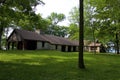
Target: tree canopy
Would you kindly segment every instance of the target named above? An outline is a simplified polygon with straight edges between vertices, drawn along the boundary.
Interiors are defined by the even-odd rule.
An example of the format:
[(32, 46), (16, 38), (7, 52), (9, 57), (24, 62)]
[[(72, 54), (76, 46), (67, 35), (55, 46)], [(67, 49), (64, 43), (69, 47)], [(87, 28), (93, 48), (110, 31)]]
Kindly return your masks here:
[[(120, 12), (119, 8), (120, 8), (119, 4), (120, 2), (119, 0), (98, 0), (100, 1), (96, 0), (88, 0), (84, 1), (84, 19), (85, 25), (84, 23), (85, 28), (84, 31), (84, 39), (90, 40), (93, 41), (98, 40), (104, 44), (106, 44), (110, 41), (114, 42), (114, 43), (116, 46), (117, 54), (119, 51), (118, 52), (120, 44), (120, 43), (119, 39), (120, 41), (119, 35), (120, 37), (120, 27), (119, 29), (120, 23), (120, 15), (119, 17)], [(76, 28), (79, 16), (78, 14), (79, 14), (78, 12), (79, 8), (75, 7), (71, 10), (70, 14), (69, 19), (71, 23), (69, 29), (69, 34), (71, 39), (79, 39), (78, 33), (78, 29)]]
[(61, 13), (56, 13), (54, 12), (50, 14), (47, 18), (47, 19), (49, 22), (49, 26), (47, 28), (46, 33), (52, 35), (60, 36), (61, 37), (65, 37), (67, 34), (67, 30), (69, 29), (65, 26), (62, 26), (58, 24), (63, 21), (64, 21), (65, 17), (65, 15)]
[(45, 4), (40, 0), (0, 0), (0, 50), (1, 48), (1, 37), (3, 33), (4, 28), (9, 27), (9, 26), (14, 24), (15, 25), (23, 27), (25, 26), (26, 27), (32, 24), (31, 23), (33, 24), (33, 22), (34, 22), (39, 19), (36, 19), (37, 17), (35, 13), (35, 7), (39, 4)]
[(120, 33), (119, 35), (120, 31), (120, 27), (119, 29), (120, 23), (120, 17), (119, 13), (120, 15), (120, 9), (119, 11), (120, 6), (119, 5), (120, 1), (118, 0), (104, 0), (98, 1), (94, 0), (90, 0), (90, 2), (89, 2), (91, 7), (95, 8), (94, 9), (93, 14), (95, 14), (91, 16), (96, 20), (93, 22), (97, 23), (96, 30), (97, 28), (97, 37), (102, 40), (104, 41), (106, 40), (107, 42), (111, 40), (111, 41), (115, 42), (116, 46), (117, 53), (119, 53), (119, 39)]

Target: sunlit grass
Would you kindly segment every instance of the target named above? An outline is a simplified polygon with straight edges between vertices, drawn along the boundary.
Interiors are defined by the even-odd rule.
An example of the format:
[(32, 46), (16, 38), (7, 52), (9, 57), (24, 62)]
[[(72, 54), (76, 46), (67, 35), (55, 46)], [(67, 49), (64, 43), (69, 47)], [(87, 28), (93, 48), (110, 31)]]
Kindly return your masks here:
[(37, 51), (0, 51), (0, 80), (120, 80), (120, 75), (119, 77), (120, 71), (120, 55), (108, 54), (101, 54), (85, 53), (84, 56), (85, 63), (86, 69), (84, 70), (79, 69), (78, 66), (78, 53), (76, 52), (69, 52), (51, 51), (39, 50)]

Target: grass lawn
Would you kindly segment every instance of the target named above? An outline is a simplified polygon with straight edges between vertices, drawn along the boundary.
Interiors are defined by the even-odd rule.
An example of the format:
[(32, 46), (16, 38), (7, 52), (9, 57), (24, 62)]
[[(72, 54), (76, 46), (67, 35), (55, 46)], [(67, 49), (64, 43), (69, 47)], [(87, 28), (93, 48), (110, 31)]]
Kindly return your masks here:
[(78, 53), (74, 52), (70, 53), (70, 52), (49, 51), (44, 51), (45, 50), (41, 51), (0, 51), (0, 80), (120, 80), (120, 55), (110, 54), (99, 54), (85, 53), (85, 55), (84, 56), (86, 69), (84, 70), (79, 69), (78, 66)]

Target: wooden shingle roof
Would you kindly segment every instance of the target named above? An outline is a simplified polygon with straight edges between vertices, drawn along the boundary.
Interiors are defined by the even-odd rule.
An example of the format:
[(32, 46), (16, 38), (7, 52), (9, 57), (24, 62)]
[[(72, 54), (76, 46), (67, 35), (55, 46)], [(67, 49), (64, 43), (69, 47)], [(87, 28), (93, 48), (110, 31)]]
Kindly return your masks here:
[(15, 29), (14, 30), (9, 37), (8, 40), (10, 37), (11, 35), (12, 37), (13, 32), (14, 33), (20, 36), (22, 40), (32, 40), (41, 41), (48, 42), (52, 44), (63, 45), (67, 45), (70, 46), (68, 45), (77, 46), (79, 45), (79, 42), (77, 41), (72, 41), (68, 39), (65, 38), (52, 35), (43, 34), (39, 34), (35, 32), (25, 30)]
[(38, 34), (34, 32), (25, 30), (15, 29), (15, 32), (21, 36), (23, 38), (21, 39), (30, 40), (42, 41), (46, 41), (43, 36)]
[(52, 44), (67, 45), (73, 45), (78, 46), (79, 44), (79, 42), (77, 41), (72, 41), (68, 39), (65, 38), (52, 35), (43, 35), (46, 39), (46, 40)]

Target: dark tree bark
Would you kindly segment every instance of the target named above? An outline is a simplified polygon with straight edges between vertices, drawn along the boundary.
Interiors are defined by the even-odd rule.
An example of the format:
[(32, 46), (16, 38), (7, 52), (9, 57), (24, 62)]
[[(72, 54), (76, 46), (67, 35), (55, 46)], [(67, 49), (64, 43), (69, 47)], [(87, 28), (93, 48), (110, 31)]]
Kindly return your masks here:
[(0, 27), (0, 51), (2, 48), (2, 43), (1, 45), (2, 39), (3, 27)]
[(85, 69), (83, 55), (84, 43), (83, 38), (84, 40), (84, 19), (83, 15), (84, 17), (83, 13), (84, 15), (83, 6), (83, 1), (85, 0), (79, 0), (79, 62), (78, 60), (79, 63), (78, 64), (79, 68), (84, 69)]
[(116, 46), (117, 54), (119, 54), (119, 42), (118, 33), (116, 33)]

